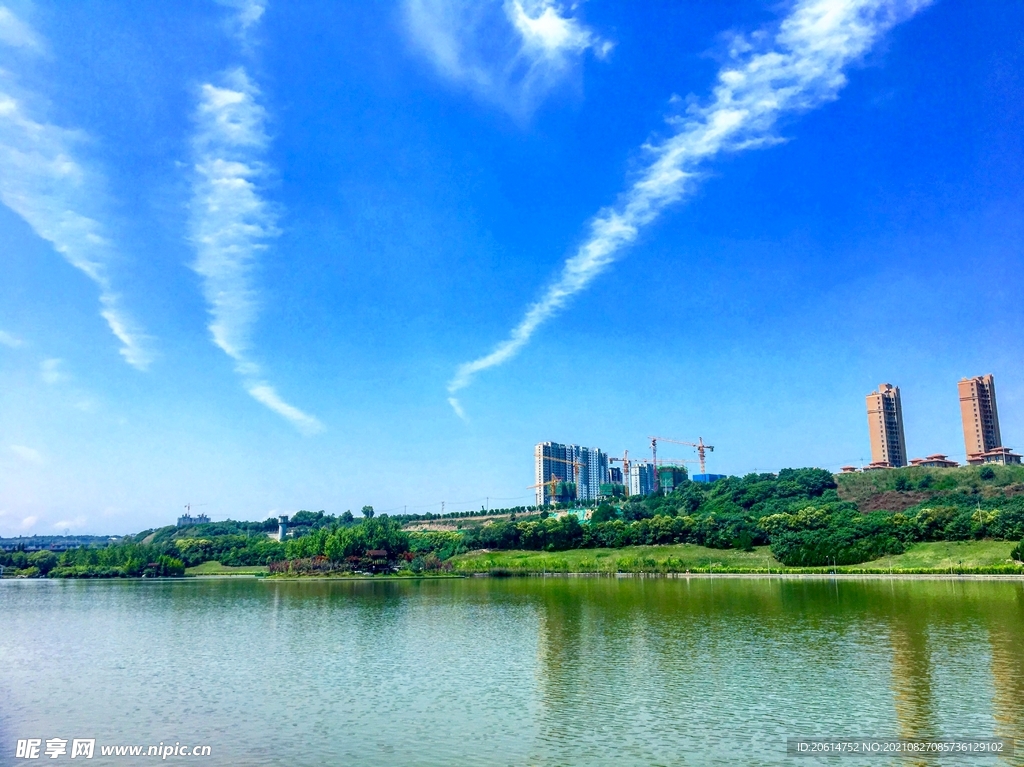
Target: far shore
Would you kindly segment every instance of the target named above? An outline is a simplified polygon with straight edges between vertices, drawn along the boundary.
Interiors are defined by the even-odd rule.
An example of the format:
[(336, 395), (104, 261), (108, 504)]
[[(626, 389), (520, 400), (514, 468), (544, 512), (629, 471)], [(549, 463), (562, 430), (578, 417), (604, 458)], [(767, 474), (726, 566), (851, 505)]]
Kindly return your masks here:
[(195, 575), (158, 578), (27, 579), (3, 577), (1, 581), (52, 582), (114, 582), (143, 581), (155, 583), (173, 581), (255, 579), (266, 582), (307, 582), (316, 581), (347, 582), (449, 580), (476, 578), (508, 579), (513, 578), (604, 578), (627, 579), (712, 579), (805, 580), (903, 580), (958, 581), (1024, 581), (1024, 573), (912, 573), (860, 573), (840, 572), (836, 573), (752, 572), (672, 572), (668, 573), (650, 572), (505, 572), (499, 573), (477, 572), (413, 575), (301, 575), (267, 576), (250, 573)]
[(472, 578), (586, 578), (701, 579), (729, 578), (733, 579), (840, 580), (939, 580), (952, 581), (975, 580), (997, 580), (1024, 581), (1024, 574), (941, 573), (851, 573), (723, 572), (710, 572), (649, 573), (541, 572), (528, 572), (493, 574), (489, 573), (471, 573), (436, 576), (348, 576), (344, 575), (276, 576), (260, 579), (268, 582), (295, 581), (376, 581), (441, 580)]

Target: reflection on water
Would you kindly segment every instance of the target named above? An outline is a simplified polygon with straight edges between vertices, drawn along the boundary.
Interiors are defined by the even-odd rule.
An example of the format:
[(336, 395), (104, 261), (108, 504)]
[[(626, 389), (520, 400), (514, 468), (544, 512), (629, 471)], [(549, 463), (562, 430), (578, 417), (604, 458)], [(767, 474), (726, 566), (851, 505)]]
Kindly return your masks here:
[(1017, 601), (1003, 610), (994, 610), (987, 615), (991, 657), (991, 673), (993, 685), (993, 703), (996, 736), (1021, 739), (1021, 748), (1024, 752), (1024, 653), (1021, 648), (1024, 643), (1024, 591), (1018, 590), (1015, 595)]
[(906, 613), (896, 608), (893, 612), (889, 633), (889, 639), (892, 650), (892, 682), (898, 735), (903, 739), (923, 739), (935, 737), (936, 733), (932, 709), (933, 701), (931, 657), (927, 627), (920, 613), (914, 612)]
[(787, 737), (1020, 737), (1024, 730), (1024, 586), (1021, 582), (837, 580), (532, 578), (391, 582), (263, 582), (252, 580), (0, 584), (0, 764), (13, 755), (15, 739), (30, 737), (96, 737), (99, 743), (203, 742), (213, 746), (216, 764), (237, 765), (525, 765), (786, 764)]

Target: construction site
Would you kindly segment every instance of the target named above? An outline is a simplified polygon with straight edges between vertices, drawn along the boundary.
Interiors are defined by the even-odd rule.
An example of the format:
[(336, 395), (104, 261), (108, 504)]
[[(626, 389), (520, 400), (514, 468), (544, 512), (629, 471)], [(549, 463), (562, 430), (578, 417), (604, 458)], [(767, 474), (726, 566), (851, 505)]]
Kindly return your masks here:
[[(687, 479), (708, 484), (726, 475), (707, 473), (707, 455), (716, 449), (699, 437), (694, 441), (656, 436), (649, 436), (650, 457), (630, 457), (628, 449), (620, 456), (612, 456), (598, 448), (552, 442), (540, 442), (534, 447), (535, 483), (528, 488), (536, 492), (536, 505), (543, 506), (559, 503), (588, 502), (633, 496), (646, 496), (659, 492), (670, 492)], [(690, 458), (666, 458), (658, 456), (659, 442), (690, 448), (695, 456)], [(699, 472), (690, 477), (686, 464), (698, 464)]]

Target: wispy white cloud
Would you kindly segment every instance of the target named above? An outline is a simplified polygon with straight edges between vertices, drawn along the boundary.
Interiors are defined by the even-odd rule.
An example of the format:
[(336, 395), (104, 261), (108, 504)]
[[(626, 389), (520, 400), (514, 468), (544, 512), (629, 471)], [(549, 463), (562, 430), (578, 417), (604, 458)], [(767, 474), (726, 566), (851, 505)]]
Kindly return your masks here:
[[(235, 361), (235, 370), (244, 378), (246, 390), (254, 399), (288, 420), (306, 435), (324, 429), (319, 420), (284, 401), (270, 384), (262, 379), (261, 367), (251, 359), (251, 333), (260, 308), (252, 274), (259, 256), (279, 233), (275, 208), (265, 199), (263, 187), (271, 173), (263, 157), (270, 140), (266, 128), (267, 112), (259, 101), (260, 92), (243, 67), (225, 71), (217, 84), (207, 83), (199, 88), (199, 102), (195, 115), (196, 132), (193, 138), (194, 165), (189, 236), (198, 256), (191, 267), (202, 277), (202, 288), (210, 313), (209, 329), (213, 342)], [(261, 3), (227, 3), (244, 15), (250, 6), (263, 8)]]
[(265, 382), (256, 382), (249, 386), (248, 391), (253, 398), (291, 422), (303, 433), (309, 435), (322, 431), (324, 427), (317, 419), (305, 413), (281, 399), (274, 387)]
[(44, 383), (51, 385), (55, 385), (66, 381), (70, 378), (62, 369), (63, 360), (56, 358), (52, 358), (41, 361), (40, 368), (40, 375)]
[(21, 339), (5, 331), (0, 330), (0, 344), (12, 348), (18, 348), (24, 345), (24, 341)]
[[(809, 110), (835, 98), (847, 81), (842, 69), (865, 53), (884, 32), (929, 4), (931, 0), (800, 0), (774, 31), (748, 38), (734, 38), (730, 62), (720, 70), (709, 104), (692, 106), (685, 116), (671, 121), (678, 131), (667, 140), (643, 147), (651, 159), (637, 179), (621, 196), (616, 204), (600, 211), (590, 223), (588, 234), (574, 255), (566, 261), (559, 276), (547, 288), (505, 339), (486, 355), (461, 365), (447, 386), (450, 396), (468, 386), (479, 373), (510, 360), (527, 344), (539, 327), (621, 256), (624, 248), (635, 241), (641, 229), (655, 220), (664, 209), (695, 189), (702, 165), (720, 154), (768, 145), (779, 140), (774, 130), (781, 115)], [(448, 398), (457, 413), (462, 414), (457, 398)]]
[(72, 529), (80, 529), (86, 526), (88, 522), (88, 517), (80, 515), (70, 519), (59, 520), (52, 525), (53, 528), (59, 531), (68, 531)]
[(21, 20), (11, 11), (6, 6), (0, 5), (0, 43), (16, 48), (20, 48), (38, 51), (43, 47), (40, 39), (29, 25)]
[(553, 89), (575, 75), (584, 54), (590, 49), (598, 58), (605, 58), (614, 45), (596, 34), (573, 15), (577, 5), (567, 6), (554, 0), (490, 0), (405, 0), (405, 20), (410, 39), (444, 77), (470, 90), (479, 98), (497, 104), (519, 118), (527, 117)]
[[(145, 369), (152, 360), (148, 338), (122, 306), (122, 299), (115, 289), (110, 274), (111, 268), (121, 257), (101, 222), (102, 217), (103, 181), (99, 173), (87, 167), (75, 157), (76, 146), (86, 139), (83, 133), (36, 120), (27, 109), (25, 96), (17, 94), (9, 72), (0, 71), (0, 200), (25, 220), (40, 237), (50, 242), (66, 261), (84, 273), (98, 286), (102, 316), (122, 345), (119, 353), (135, 368)], [(38, 47), (38, 40), (27, 25), (20, 21), (6, 8), (0, 9), (0, 42), (25, 47)]]
[(40, 364), (40, 379), (49, 387), (59, 387), (59, 397), (63, 404), (85, 413), (95, 412), (98, 408), (98, 404), (93, 395), (72, 384), (74, 377), (66, 371), (64, 361), (59, 358), (44, 359)]
[(10, 451), (24, 461), (35, 464), (42, 464), (44, 461), (42, 454), (37, 450), (27, 446), (13, 444), (9, 446)]
[(567, 14), (567, 9), (550, 0), (535, 0), (524, 2), (520, 0), (508, 0), (502, 5), (506, 16), (521, 37), (523, 50), (530, 52), (534, 57), (557, 61), (561, 66), (570, 57), (582, 54), (591, 48), (599, 58), (604, 58), (613, 48), (612, 42), (602, 39), (573, 16)]
[(218, 4), (233, 9), (236, 13), (230, 18), (230, 24), (232, 31), (244, 40), (246, 35), (262, 18), (266, 9), (266, 3), (262, 0), (216, 0)]
[(468, 420), (464, 410), (461, 405), (460, 401), (455, 397), (449, 397), (448, 402), (453, 409), (457, 416), (463, 420)]
[(259, 184), (269, 172), (261, 158), (269, 139), (265, 130), (266, 112), (257, 100), (259, 92), (242, 68), (225, 73), (222, 85), (204, 84), (200, 90), (200, 100), (196, 115), (197, 131), (193, 141), (196, 159), (192, 201), (191, 238), (198, 255), (193, 267), (203, 278), (203, 291), (210, 308), (211, 320), (209, 327), (215, 344), (240, 364), (245, 364), (245, 357), (250, 347), (250, 332), (258, 312), (257, 300), (252, 283), (252, 271), (258, 253), (266, 249), (268, 239), (277, 236), (276, 215), (262, 195)]

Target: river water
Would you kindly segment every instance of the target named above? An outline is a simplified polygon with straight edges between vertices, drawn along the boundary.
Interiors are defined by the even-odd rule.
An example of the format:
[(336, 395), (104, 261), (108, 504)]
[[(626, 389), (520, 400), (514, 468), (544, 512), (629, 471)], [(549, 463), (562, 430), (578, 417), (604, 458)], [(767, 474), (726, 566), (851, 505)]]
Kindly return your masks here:
[[(0, 764), (65, 764), (75, 737), (97, 740), (93, 764), (148, 764), (159, 758), (101, 757), (101, 744), (209, 744), (210, 757), (168, 757), (166, 762), (220, 765), (810, 765), (838, 760), (786, 756), (787, 737), (1024, 738), (1024, 584), (1018, 581), (563, 578), (475, 579), (384, 581), (280, 581), (245, 579), (142, 581), (0, 581)], [(14, 759), (17, 739), (68, 739), (68, 753), (55, 759)], [(839, 764), (963, 763), (964, 757), (932, 761), (851, 757)], [(1015, 758), (967, 758), (967, 764), (1024, 764), (1024, 742)]]

